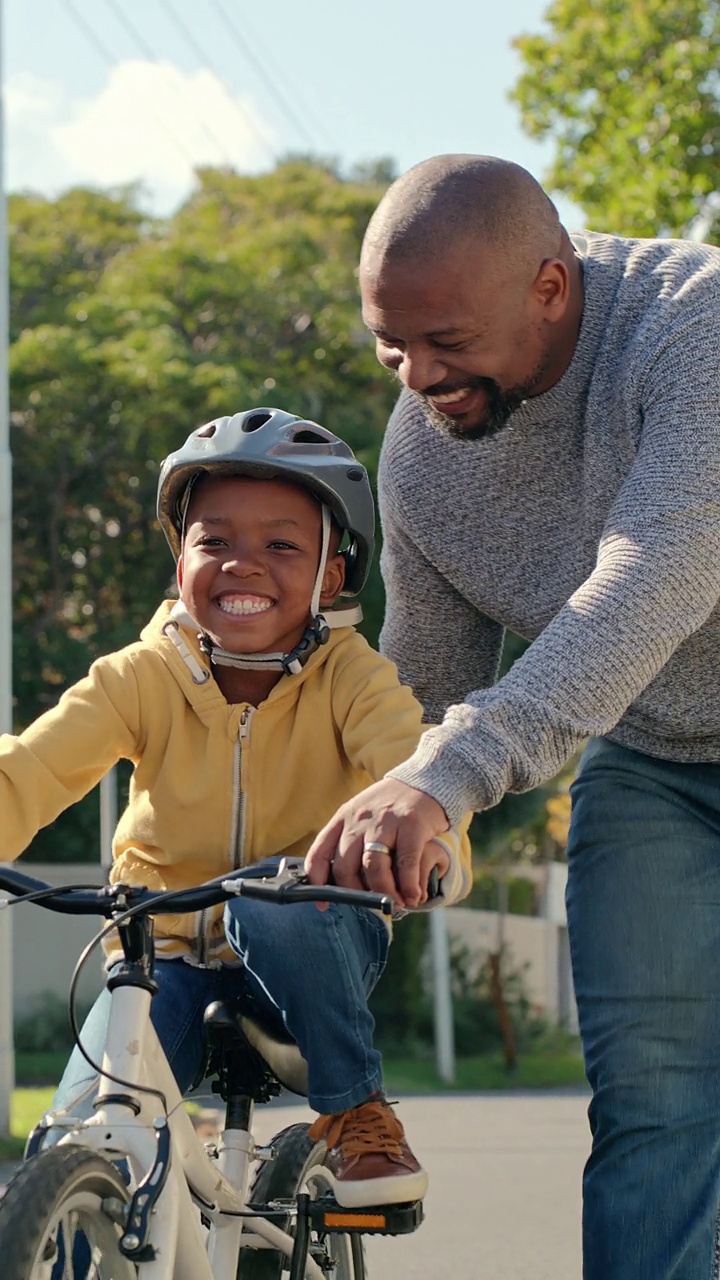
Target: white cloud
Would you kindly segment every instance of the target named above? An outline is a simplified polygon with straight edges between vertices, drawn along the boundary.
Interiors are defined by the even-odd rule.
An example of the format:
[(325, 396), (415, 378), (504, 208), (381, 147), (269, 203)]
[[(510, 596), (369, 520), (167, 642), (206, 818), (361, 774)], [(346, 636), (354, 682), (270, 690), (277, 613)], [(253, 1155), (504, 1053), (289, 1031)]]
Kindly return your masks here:
[(33, 189), (51, 195), (74, 183), (107, 186), (140, 180), (149, 194), (151, 207), (160, 212), (170, 211), (188, 192), (194, 165), (226, 164), (248, 173), (272, 164), (273, 139), (249, 100), (234, 98), (212, 72), (204, 68), (187, 75), (167, 62), (125, 61), (113, 69), (104, 88), (93, 98), (72, 98), (62, 84), (23, 73), (9, 78), (6, 88), (8, 189)]

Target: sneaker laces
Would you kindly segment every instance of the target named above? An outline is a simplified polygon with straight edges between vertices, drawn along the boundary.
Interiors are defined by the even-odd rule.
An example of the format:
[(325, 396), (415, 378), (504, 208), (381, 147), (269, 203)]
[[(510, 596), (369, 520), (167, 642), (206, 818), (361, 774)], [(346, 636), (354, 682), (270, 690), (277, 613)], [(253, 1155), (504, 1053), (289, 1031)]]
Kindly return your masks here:
[(343, 1113), (318, 1116), (308, 1132), (313, 1141), (325, 1140), (328, 1150), (340, 1146), (345, 1157), (360, 1156), (369, 1152), (382, 1152), (397, 1160), (402, 1159), (405, 1137), (402, 1124), (387, 1103), (370, 1101)]

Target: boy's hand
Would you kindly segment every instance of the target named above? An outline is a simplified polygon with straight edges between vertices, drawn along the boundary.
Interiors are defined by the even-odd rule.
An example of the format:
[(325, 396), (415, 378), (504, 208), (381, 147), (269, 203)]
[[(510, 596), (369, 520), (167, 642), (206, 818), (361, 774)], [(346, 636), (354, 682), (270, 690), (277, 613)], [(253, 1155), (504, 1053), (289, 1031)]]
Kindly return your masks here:
[(344, 804), (318, 835), (308, 851), (305, 868), (311, 883), (326, 884), (332, 871), (333, 882), (347, 888), (365, 889), (389, 895), (399, 907), (415, 907), (425, 900), (427, 893), (427, 879), (433, 865), (450, 864), (447, 855), (440, 845), (427, 846), (435, 837), (448, 829), (448, 820), (440, 804), (427, 794), (389, 776), (374, 784)]
[(426, 844), (421, 857), (420, 867), (421, 905), (428, 901), (428, 890), (430, 878), (433, 869), (437, 868), (438, 881), (442, 879), (449, 869), (450, 865), (450, 857), (446, 849), (434, 839)]

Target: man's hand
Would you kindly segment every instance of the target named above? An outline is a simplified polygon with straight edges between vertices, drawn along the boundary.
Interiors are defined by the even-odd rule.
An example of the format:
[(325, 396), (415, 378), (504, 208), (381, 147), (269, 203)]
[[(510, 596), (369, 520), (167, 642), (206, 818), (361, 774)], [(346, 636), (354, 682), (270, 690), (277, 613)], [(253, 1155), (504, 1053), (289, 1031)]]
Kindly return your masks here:
[(433, 841), (435, 837), (448, 829), (448, 820), (440, 804), (429, 795), (393, 778), (385, 778), (346, 802), (318, 835), (308, 851), (305, 868), (312, 884), (328, 883), (331, 869), (334, 882), (343, 887), (369, 890), (390, 895), (398, 906), (415, 907), (427, 898), (427, 879), (433, 866), (437, 865), (441, 875), (446, 871), (449, 860), (444, 849)]

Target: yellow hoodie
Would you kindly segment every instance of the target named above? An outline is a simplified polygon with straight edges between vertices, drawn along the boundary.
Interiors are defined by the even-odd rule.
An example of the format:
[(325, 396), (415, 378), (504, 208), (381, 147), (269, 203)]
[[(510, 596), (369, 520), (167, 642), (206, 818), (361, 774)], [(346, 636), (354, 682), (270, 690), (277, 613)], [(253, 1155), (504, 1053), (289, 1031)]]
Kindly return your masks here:
[[(228, 703), (216, 683), (194, 632), (171, 617), (172, 603), (164, 601), (136, 643), (96, 661), (85, 678), (65, 692), (56, 707), (43, 715), (19, 736), (0, 735), (0, 806), (3, 858), (17, 859), (39, 830), (94, 787), (119, 758), (129, 759), (134, 767), (127, 806), (114, 833), (111, 881), (164, 889), (189, 887), (230, 870), (275, 855), (303, 857), (315, 835), (341, 804), (412, 754), (422, 733), (421, 708), (409, 689), (399, 683), (395, 666), (373, 650), (351, 626), (335, 630), (298, 675), (283, 676), (260, 706)], [(198, 915), (161, 915), (156, 918), (156, 944), (159, 955), (187, 954), (200, 962), (238, 962), (224, 938), (221, 907)], [(451, 857), (451, 869), (442, 881), (442, 902), (458, 901), (470, 888), (470, 853), (467, 837), (454, 829), (441, 838)]]

